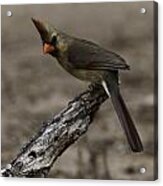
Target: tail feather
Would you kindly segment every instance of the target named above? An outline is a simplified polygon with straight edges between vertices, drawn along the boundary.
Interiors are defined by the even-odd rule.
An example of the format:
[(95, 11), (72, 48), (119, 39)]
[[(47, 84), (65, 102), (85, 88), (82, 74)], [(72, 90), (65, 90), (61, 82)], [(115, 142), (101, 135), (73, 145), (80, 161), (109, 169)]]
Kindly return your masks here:
[[(131, 117), (129, 112), (121, 95), (119, 89), (117, 85), (112, 87), (106, 86), (104, 88), (106, 92), (106, 87), (108, 87), (107, 91), (110, 93), (113, 105), (117, 113), (119, 119), (126, 135), (128, 142), (132, 151), (135, 152), (139, 152), (143, 151), (143, 146), (140, 138), (136, 128)], [(104, 84), (103, 82), (102, 84)]]

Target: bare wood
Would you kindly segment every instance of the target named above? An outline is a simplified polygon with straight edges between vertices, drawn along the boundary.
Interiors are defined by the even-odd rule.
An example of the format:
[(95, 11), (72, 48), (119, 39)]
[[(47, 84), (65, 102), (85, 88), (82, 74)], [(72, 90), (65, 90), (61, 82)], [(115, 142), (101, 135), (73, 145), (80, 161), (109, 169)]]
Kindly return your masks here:
[(72, 144), (82, 135), (86, 132), (94, 117), (94, 115), (99, 108), (99, 107), (107, 98), (105, 92), (101, 86), (97, 85), (91, 85), (88, 90), (81, 94), (68, 104), (68, 106), (57, 115), (50, 120), (44, 123), (38, 133), (22, 148), (20, 152), (13, 161), (1, 170), (2, 176), (9, 177), (46, 177), (57, 158)]

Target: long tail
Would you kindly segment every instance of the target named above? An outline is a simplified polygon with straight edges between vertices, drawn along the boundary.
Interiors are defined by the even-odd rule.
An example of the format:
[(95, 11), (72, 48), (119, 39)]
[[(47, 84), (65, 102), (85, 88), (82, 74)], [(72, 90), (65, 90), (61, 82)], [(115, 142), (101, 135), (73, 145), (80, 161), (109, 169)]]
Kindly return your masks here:
[(132, 151), (135, 152), (139, 152), (143, 151), (143, 146), (140, 138), (136, 128), (131, 117), (129, 112), (121, 95), (118, 87), (116, 84), (111, 86), (109, 85), (104, 81), (103, 80), (102, 84), (105, 90), (109, 97), (111, 96), (111, 98), (112, 102), (117, 114), (123, 128), (127, 138), (129, 144)]

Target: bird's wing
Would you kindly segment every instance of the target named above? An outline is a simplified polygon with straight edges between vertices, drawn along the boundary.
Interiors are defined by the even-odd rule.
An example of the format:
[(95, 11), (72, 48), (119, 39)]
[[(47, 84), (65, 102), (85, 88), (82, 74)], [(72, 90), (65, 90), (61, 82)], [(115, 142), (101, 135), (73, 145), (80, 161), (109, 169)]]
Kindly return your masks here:
[(69, 46), (68, 49), (68, 59), (71, 64), (73, 68), (79, 69), (96, 70), (114, 70), (125, 69), (129, 69), (129, 65), (126, 64), (125, 60), (118, 55), (112, 52), (106, 50), (91, 42), (84, 40), (75, 39)]

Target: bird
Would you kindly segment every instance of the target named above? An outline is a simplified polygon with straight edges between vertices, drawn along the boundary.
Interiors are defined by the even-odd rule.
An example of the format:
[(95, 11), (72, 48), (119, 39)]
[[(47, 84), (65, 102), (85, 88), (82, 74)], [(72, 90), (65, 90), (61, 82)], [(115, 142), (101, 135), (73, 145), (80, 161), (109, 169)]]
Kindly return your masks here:
[(66, 33), (59, 30), (55, 27), (47, 22), (43, 21), (33, 18), (31, 18), (41, 38), (43, 49), (43, 54), (49, 54), (54, 57), (65, 70), (75, 77), (81, 80), (89, 82), (93, 84), (100, 84), (104, 89), (107, 95), (111, 98), (113, 106), (116, 112), (121, 124), (132, 152), (143, 152), (143, 145), (141, 139), (126, 105), (122, 97), (120, 92), (119, 73), (120, 70), (129, 70), (130, 66), (126, 62), (121, 56), (104, 48), (93, 42), (66, 34)]

